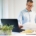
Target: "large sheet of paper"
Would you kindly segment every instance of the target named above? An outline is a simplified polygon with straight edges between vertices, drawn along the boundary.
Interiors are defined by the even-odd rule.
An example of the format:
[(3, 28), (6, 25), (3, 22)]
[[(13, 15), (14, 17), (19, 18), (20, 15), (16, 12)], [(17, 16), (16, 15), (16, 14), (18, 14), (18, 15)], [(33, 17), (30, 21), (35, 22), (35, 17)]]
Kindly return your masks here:
[(23, 29), (29, 30), (27, 29), (36, 30), (36, 23), (26, 22), (28, 23), (23, 24)]

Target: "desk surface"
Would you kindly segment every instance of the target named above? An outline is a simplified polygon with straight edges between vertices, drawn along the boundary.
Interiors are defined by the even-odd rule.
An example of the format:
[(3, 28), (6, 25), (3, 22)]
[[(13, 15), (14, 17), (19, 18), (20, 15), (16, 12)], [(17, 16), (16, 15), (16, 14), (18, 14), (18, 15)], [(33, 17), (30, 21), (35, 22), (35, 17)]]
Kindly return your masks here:
[(36, 35), (27, 35), (23, 33), (12, 32), (11, 35), (0, 35), (1, 36), (36, 36)]
[(13, 36), (19, 36), (17, 35), (22, 36), (36, 36), (36, 35), (27, 35), (24, 33), (19, 33), (15, 32), (17, 33), (13, 32), (12, 33)]

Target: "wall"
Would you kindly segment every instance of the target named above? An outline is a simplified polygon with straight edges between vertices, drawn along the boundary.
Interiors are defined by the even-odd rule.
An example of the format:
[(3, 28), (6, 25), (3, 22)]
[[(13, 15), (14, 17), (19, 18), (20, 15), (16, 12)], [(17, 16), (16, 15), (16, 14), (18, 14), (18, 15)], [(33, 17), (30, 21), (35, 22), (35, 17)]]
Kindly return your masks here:
[(14, 18), (14, 0), (3, 0), (3, 18)]
[(36, 12), (36, 0), (33, 0), (34, 2), (33, 10)]
[(2, 17), (2, 0), (0, 0), (0, 20)]
[(0, 24), (1, 26), (1, 22), (2, 14), (2, 0), (0, 0)]
[(9, 13), (8, 10), (9, 6), (8, 8), (8, 0), (3, 0), (3, 18), (8, 18), (9, 15), (7, 14)]
[(14, 18), (14, 0), (8, 0), (8, 8), (9, 6), (8, 11), (9, 9), (8, 13), (9, 11), (9, 18)]

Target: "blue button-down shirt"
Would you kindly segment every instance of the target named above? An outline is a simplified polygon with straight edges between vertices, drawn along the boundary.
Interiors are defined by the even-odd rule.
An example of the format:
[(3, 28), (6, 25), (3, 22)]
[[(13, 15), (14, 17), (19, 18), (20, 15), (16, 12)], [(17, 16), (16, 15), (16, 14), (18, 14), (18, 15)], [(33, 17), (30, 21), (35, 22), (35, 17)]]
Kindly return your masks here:
[(18, 23), (20, 24), (24, 24), (28, 22), (34, 22), (34, 24), (36, 20), (35, 19), (35, 12), (31, 11), (29, 13), (27, 9), (24, 9), (24, 10), (20, 12), (20, 14), (18, 18)]

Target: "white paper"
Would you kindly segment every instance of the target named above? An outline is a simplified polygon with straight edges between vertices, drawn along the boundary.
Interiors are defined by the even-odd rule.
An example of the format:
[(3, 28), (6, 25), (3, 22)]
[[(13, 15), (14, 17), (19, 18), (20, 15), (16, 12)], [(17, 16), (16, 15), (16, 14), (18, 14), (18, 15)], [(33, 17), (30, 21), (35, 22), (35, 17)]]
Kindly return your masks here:
[(23, 28), (27, 30), (27, 29), (36, 30), (36, 24), (34, 23), (28, 22), (24, 24), (23, 23)]

